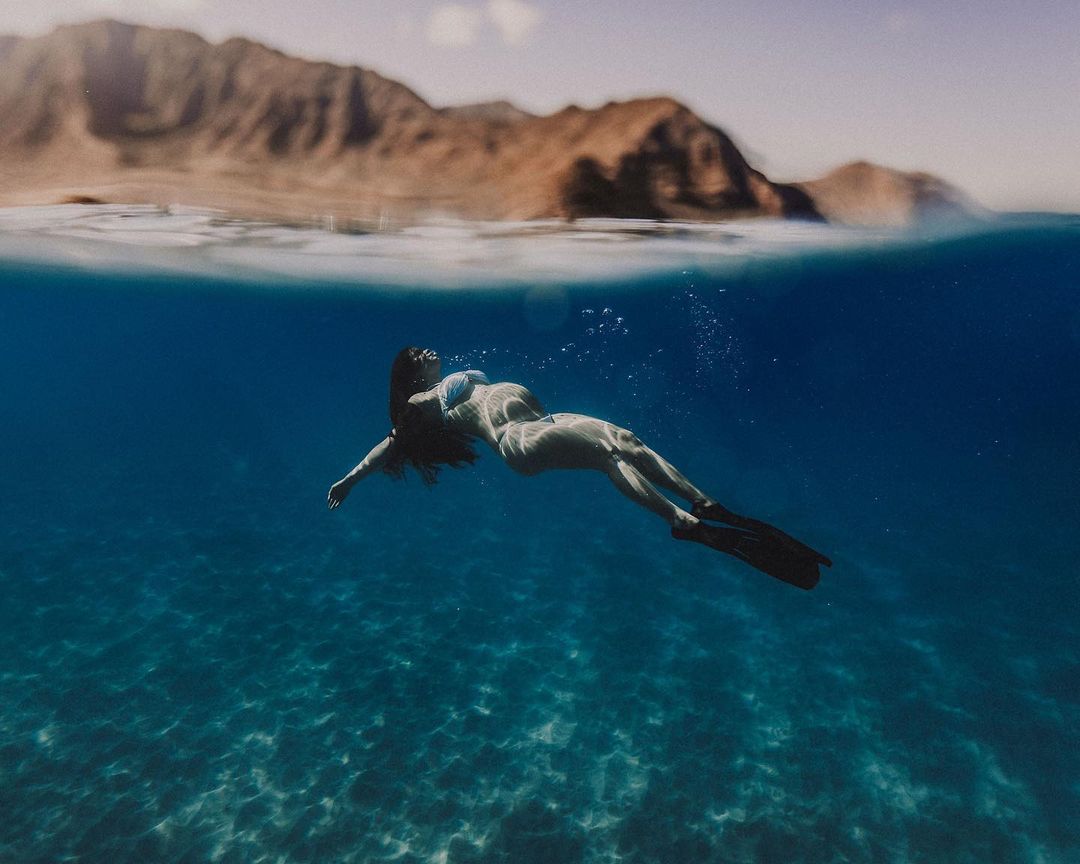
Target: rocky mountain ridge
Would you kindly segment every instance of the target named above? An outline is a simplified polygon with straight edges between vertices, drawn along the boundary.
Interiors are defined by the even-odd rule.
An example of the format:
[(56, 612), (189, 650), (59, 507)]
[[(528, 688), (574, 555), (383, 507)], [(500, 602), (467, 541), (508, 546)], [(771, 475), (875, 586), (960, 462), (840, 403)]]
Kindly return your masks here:
[(436, 109), (407, 87), (370, 70), (299, 59), (243, 38), (212, 44), (194, 33), (104, 21), (62, 27), (38, 38), (0, 37), (0, 205), (83, 199), (192, 204), (290, 216), (315, 210), (364, 217), (416, 218), (436, 213), (490, 219), (604, 216), (705, 220), (759, 216), (865, 221), (905, 221), (937, 206), (961, 209), (963, 196), (941, 180), (868, 166), (804, 184), (776, 184), (749, 165), (729, 136), (671, 98), (657, 97), (608, 104), (591, 111), (573, 106), (547, 116), (534, 116), (506, 102)]

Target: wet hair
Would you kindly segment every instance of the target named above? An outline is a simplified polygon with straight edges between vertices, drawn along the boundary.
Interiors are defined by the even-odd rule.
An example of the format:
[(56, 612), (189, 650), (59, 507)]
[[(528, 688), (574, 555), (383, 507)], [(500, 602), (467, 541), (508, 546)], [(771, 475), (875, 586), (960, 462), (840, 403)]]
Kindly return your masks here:
[(434, 484), (442, 464), (457, 468), (473, 464), (477, 457), (472, 445), (472, 437), (448, 428), (443, 424), (435, 425), (425, 419), (420, 409), (409, 402), (410, 397), (426, 389), (425, 367), (438, 360), (437, 354), (429, 349), (406, 347), (397, 354), (391, 367), (389, 393), (389, 415), (393, 427), (389, 435), (393, 444), (383, 468), (384, 472), (397, 479), (403, 479), (407, 464), (415, 469), (427, 486)]

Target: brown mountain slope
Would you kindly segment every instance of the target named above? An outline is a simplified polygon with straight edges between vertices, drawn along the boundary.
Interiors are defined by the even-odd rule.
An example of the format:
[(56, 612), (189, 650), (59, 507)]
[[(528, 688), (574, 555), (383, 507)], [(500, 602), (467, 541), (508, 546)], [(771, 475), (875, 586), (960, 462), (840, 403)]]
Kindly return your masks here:
[(0, 81), (0, 145), (16, 152), (33, 152), (67, 142), (94, 143), (115, 153), (121, 164), (137, 163), (140, 158), (198, 157), (210, 153), (255, 159), (301, 155), (308, 158), (331, 157), (374, 138), (385, 125), (404, 125), (435, 112), (407, 88), (368, 71), (291, 58), (253, 42), (235, 38), (214, 47), (192, 33), (103, 22), (60, 28), (46, 37), (21, 41), (8, 51)]
[(214, 45), (191, 33), (102, 21), (60, 28), (38, 39), (0, 39), (0, 204), (41, 203), (77, 196), (132, 202), (184, 203), (287, 216), (335, 213), (364, 218), (387, 215), (409, 219), (436, 212), (479, 218), (526, 218), (600, 215), (703, 219), (761, 215), (819, 217), (807, 187), (775, 184), (749, 166), (729, 137), (670, 98), (641, 99), (588, 110), (572, 107), (546, 117), (532, 116), (504, 102), (437, 110), (406, 87), (368, 70), (297, 59), (241, 38)]
[(0, 202), (17, 203), (80, 194), (119, 200), (161, 200), (283, 212), (339, 210), (364, 217), (385, 213), (407, 216), (436, 211), (491, 218), (597, 215), (712, 218), (729, 215), (814, 215), (809, 199), (795, 188), (775, 185), (749, 167), (727, 136), (669, 98), (608, 105), (594, 112), (571, 108), (548, 117), (533, 117), (505, 106), (445, 111), (434, 109), (407, 88), (368, 70), (300, 60), (238, 38), (214, 46), (194, 34), (103, 21), (57, 29), (46, 37), (12, 42), (0, 60)]

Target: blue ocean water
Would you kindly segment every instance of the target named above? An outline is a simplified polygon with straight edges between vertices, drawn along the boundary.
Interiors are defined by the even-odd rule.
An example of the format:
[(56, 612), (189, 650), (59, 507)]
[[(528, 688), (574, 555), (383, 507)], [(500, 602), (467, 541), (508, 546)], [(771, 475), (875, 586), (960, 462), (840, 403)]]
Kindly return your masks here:
[[(486, 278), (483, 290), (438, 285), (420, 269), (402, 284), (351, 278), (138, 272), (59, 258), (0, 264), (0, 861), (584, 862), (1073, 861), (1080, 859), (1080, 493), (1080, 225), (1064, 220), (865, 247), (738, 255), (722, 269), (667, 255), (661, 237), (627, 242), (657, 266), (621, 277)], [(394, 352), (410, 343), (438, 349), (446, 371), (470, 367), (529, 386), (549, 410), (590, 413), (629, 427), (727, 506), (775, 523), (834, 558), (816, 590), (802, 593), (706, 548), (671, 541), (666, 525), (620, 496), (601, 474), (568, 472), (518, 477), (487, 450), (473, 469), (443, 472), (437, 486), (369, 477), (335, 513), (325, 510), (326, 489), (388, 431), (386, 378)]]

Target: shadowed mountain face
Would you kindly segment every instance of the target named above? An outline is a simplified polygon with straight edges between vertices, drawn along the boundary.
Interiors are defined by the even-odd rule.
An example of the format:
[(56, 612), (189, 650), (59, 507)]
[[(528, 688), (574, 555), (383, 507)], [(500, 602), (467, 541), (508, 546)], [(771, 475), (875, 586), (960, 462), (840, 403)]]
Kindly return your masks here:
[(701, 219), (764, 215), (820, 218), (812, 186), (777, 185), (749, 166), (728, 136), (670, 98), (641, 99), (590, 110), (573, 107), (539, 118), (501, 102), (437, 110), (406, 87), (367, 70), (293, 58), (241, 38), (214, 45), (191, 33), (102, 21), (62, 28), (37, 39), (0, 38), (0, 171), (8, 177), (0, 204), (37, 203), (80, 195), (127, 201), (174, 202), (286, 213), (339, 211), (362, 217), (389, 215), (408, 218), (438, 211), (482, 219), (599, 216)]

